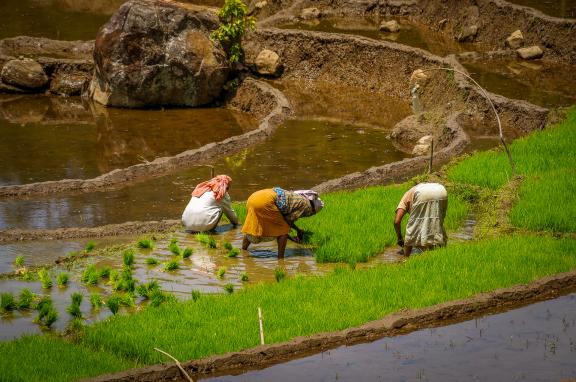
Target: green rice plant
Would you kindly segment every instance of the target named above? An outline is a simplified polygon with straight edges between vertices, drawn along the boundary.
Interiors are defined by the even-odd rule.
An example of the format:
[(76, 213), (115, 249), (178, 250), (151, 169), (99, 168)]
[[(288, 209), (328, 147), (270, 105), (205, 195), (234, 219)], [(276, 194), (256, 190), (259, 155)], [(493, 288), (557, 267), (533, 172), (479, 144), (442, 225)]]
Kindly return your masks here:
[(176, 259), (175, 259), (165, 263), (164, 268), (165, 271), (171, 271), (176, 270), (180, 268), (179, 261)]
[(119, 278), (115, 283), (113, 289), (116, 291), (134, 292), (135, 289), (136, 281), (133, 277), (131, 268), (125, 265), (123, 268)]
[(99, 293), (92, 293), (90, 296), (90, 303), (93, 309), (98, 309), (103, 305), (104, 305), (103, 299)]
[(230, 242), (226, 241), (223, 244), (224, 249), (228, 250), (226, 251), (230, 251), (234, 248), (233, 246)]
[(204, 233), (197, 233), (195, 237), (196, 239), (199, 243), (207, 246), (210, 238), (208, 234)]
[(49, 273), (46, 269), (43, 268), (38, 271), (38, 277), (42, 284), (42, 288), (45, 289), (49, 289), (53, 286), (53, 282)]
[(191, 293), (192, 300), (195, 302), (199, 300), (201, 296), (201, 292), (197, 290), (192, 290)]
[(105, 278), (110, 278), (110, 273), (111, 275), (112, 268), (108, 266), (103, 267), (105, 268), (100, 269), (98, 273), (100, 278), (102, 279)]
[(71, 295), (71, 300), (72, 300), (71, 304), (67, 309), (68, 313), (74, 317), (76, 318), (80, 318), (82, 317), (82, 313), (80, 307), (81, 304), (83, 299), (83, 295), (80, 293), (76, 292)]
[(35, 297), (34, 293), (29, 290), (30, 289), (24, 288), (21, 292), (19, 296), (18, 307), (18, 309), (27, 309), (31, 308), (33, 302)]
[(349, 267), (351, 270), (355, 270), (357, 266), (357, 263), (355, 259), (351, 259), (348, 263)]
[(24, 265), (24, 257), (20, 255), (15, 258), (15, 267), (18, 268), (22, 268)]
[(26, 270), (22, 272), (20, 276), (21, 280), (26, 281), (31, 281), (35, 280), (35, 274), (32, 272)]
[(275, 267), (274, 273), (276, 281), (279, 282), (283, 280), (286, 276), (286, 271), (285, 269), (281, 267), (277, 267), (276, 269)]
[(118, 312), (122, 301), (122, 298), (117, 294), (112, 294), (106, 301), (106, 305), (115, 316)]
[(234, 258), (238, 256), (240, 252), (241, 251), (237, 248), (233, 248), (225, 255), (230, 258)]
[(13, 294), (9, 292), (5, 292), (0, 294), (0, 312), (6, 312), (14, 310), (17, 308), (17, 303), (15, 299)]
[(123, 252), (123, 264), (128, 267), (132, 267), (134, 263), (135, 255), (134, 251), (130, 249), (128, 249)]
[(96, 284), (98, 281), (99, 277), (99, 273), (96, 268), (95, 264), (91, 264), (87, 266), (82, 274), (81, 281), (87, 284), (88, 284), (93, 281), (94, 276), (92, 275), (96, 274), (98, 276), (96, 280)]
[(244, 272), (244, 273), (241, 274), (240, 279), (242, 282), (246, 282), (250, 280), (249, 279), (248, 274)]
[(182, 258), (185, 259), (190, 258), (193, 253), (193, 249), (189, 247), (186, 247), (182, 252)]
[(69, 281), (69, 274), (68, 274), (64, 272), (60, 272), (57, 277), (57, 283), (59, 287), (63, 287), (67, 285)]
[(43, 327), (50, 328), (54, 322), (58, 319), (58, 314), (57, 310), (53, 306), (52, 301), (50, 297), (45, 297), (40, 300), (37, 306), (39, 313), (35, 321)]
[(149, 299), (150, 297), (155, 291), (160, 290), (160, 286), (158, 282), (155, 280), (150, 281), (150, 282), (138, 285), (137, 290), (138, 294), (142, 297), (146, 299)]
[(178, 241), (178, 240), (176, 237), (172, 237), (170, 240), (169, 245), (175, 243), (179, 242)]
[(135, 296), (131, 293), (125, 293), (120, 295), (120, 301), (122, 306), (131, 307), (133, 307), (135, 304)]
[(146, 264), (151, 265), (149, 266), (154, 266), (158, 264), (159, 264), (159, 260), (155, 259), (157, 258), (150, 257), (146, 259)]
[(84, 253), (89, 253), (93, 251), (93, 250), (96, 246), (96, 242), (93, 241), (89, 241), (86, 245), (84, 251), (86, 252)]
[(211, 237), (210, 237), (207, 245), (208, 247), (213, 249), (217, 248), (217, 243), (215, 239)]
[(147, 238), (143, 238), (143, 239), (138, 240), (137, 245), (138, 248), (145, 249), (153, 249), (154, 247), (154, 243), (151, 239)]
[(67, 253), (67, 256), (72, 259), (80, 255), (80, 251), (71, 251)]
[(220, 266), (222, 267), (219, 267), (216, 273), (216, 274), (218, 278), (223, 279), (226, 273), (227, 269), (225, 266)]
[(181, 250), (177, 243), (175, 242), (171, 242), (169, 245), (169, 251), (173, 254), (178, 256), (181, 254)]
[(113, 285), (120, 279), (120, 273), (118, 270), (114, 269), (112, 270), (111, 271), (109, 277), (109, 283)]
[(66, 335), (71, 335), (73, 334), (78, 335), (85, 327), (84, 323), (81, 317), (73, 317), (69, 322), (67, 326), (65, 331)]
[(234, 285), (230, 283), (226, 284), (225, 284), (223, 288), (224, 288), (224, 289), (227, 293), (232, 294), (234, 291)]
[(165, 292), (160, 291), (162, 290), (157, 290), (153, 292), (152, 293), (150, 297), (150, 305), (153, 307), (158, 307), (163, 304), (169, 302), (173, 302), (171, 303), (177, 302), (177, 299), (172, 294)]

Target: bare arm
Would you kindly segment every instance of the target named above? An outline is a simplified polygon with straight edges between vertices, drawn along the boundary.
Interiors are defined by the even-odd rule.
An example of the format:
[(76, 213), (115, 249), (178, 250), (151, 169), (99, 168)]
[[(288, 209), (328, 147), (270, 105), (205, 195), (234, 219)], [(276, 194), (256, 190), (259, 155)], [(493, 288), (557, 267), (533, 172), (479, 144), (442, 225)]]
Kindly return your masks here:
[(397, 208), (396, 213), (394, 221), (394, 225), (397, 236), (397, 240), (398, 244), (402, 247), (404, 246), (403, 235), (402, 237), (401, 226), (402, 220), (406, 212), (403, 208)]
[(220, 203), (221, 206), (224, 213), (230, 222), (234, 225), (238, 225), (238, 218), (234, 210), (231, 205), (231, 201), (229, 196), (227, 193), (222, 199)]

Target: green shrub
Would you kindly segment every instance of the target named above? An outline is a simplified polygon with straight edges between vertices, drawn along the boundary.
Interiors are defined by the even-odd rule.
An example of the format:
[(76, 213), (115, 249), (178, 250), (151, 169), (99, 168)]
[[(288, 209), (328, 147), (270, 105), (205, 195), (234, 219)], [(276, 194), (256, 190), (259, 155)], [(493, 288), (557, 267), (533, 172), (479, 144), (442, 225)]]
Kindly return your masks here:
[(240, 0), (226, 0), (218, 13), (221, 23), (220, 27), (213, 32), (211, 37), (221, 43), (228, 55), (230, 62), (236, 62), (241, 61), (243, 57), (243, 53), (241, 45), (241, 41), (247, 30), (255, 28), (255, 18), (248, 15), (248, 7)]

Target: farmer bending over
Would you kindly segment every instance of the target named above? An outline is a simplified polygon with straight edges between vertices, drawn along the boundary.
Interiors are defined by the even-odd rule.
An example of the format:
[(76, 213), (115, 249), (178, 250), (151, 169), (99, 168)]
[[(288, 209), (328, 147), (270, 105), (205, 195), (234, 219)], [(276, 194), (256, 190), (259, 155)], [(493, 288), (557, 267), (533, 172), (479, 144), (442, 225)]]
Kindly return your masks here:
[[(424, 250), (446, 245), (447, 237), (443, 224), (447, 208), (447, 192), (443, 185), (436, 183), (422, 183), (413, 187), (404, 194), (396, 210), (396, 215), (394, 221), (394, 225), (397, 235), (398, 243), (404, 250), (404, 254), (408, 256), (413, 253), (418, 253)], [(410, 216), (406, 228), (406, 232), (405, 239), (403, 239), (401, 229), (401, 222), (407, 212)]]
[(210, 180), (198, 184), (192, 193), (192, 197), (185, 209), (182, 216), (182, 222), (186, 230), (197, 232), (209, 231), (215, 228), (220, 220), (223, 212), (233, 225), (238, 225), (238, 220), (237, 216), (231, 205), (231, 200), (227, 191), (232, 180), (228, 175), (218, 175)]
[[(247, 250), (251, 243), (255, 244), (266, 241), (276, 240), (278, 247), (278, 257), (283, 258), (288, 238), (299, 243), (303, 239), (304, 231), (296, 226), (295, 222), (298, 218), (311, 216), (319, 212), (325, 206), (316, 192), (310, 190), (290, 191), (275, 187), (254, 192), (247, 200), (247, 214), (242, 231), (245, 235), (243, 241), (242, 249)], [(298, 232), (296, 237), (288, 236), (292, 227)]]

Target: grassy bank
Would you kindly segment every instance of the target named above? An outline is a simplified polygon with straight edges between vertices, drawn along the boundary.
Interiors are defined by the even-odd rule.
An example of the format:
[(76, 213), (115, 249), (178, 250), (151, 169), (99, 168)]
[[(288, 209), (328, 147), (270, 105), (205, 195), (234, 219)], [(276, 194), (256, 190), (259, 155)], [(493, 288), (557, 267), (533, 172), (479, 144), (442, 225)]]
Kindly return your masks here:
[[(341, 329), (358, 325), (404, 308), (416, 308), (467, 297), (480, 292), (532, 281), (541, 277), (566, 271), (576, 268), (576, 240), (533, 237), (507, 237), (489, 241), (456, 245), (421, 256), (413, 257), (403, 264), (378, 266), (371, 269), (352, 271), (344, 267), (325, 277), (298, 277), (275, 284), (259, 285), (232, 295), (203, 296), (196, 302), (168, 304), (129, 316), (116, 316), (87, 328), (79, 343), (64, 351), (58, 350), (66, 346), (65, 340), (50, 341), (39, 338), (0, 344), (0, 380), (30, 380), (61, 381), (114, 371), (131, 363), (125, 361), (113, 363), (108, 361), (114, 356), (144, 365), (167, 360), (152, 348), (158, 347), (184, 360), (256, 346), (258, 342), (257, 306), (263, 308), (267, 343), (283, 341), (297, 336)], [(50, 354), (59, 352), (59, 361), (55, 362), (43, 354)], [(86, 365), (82, 362), (85, 358), (93, 361)]]

